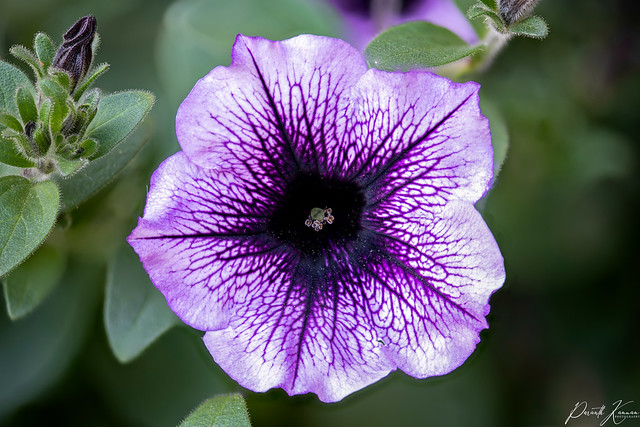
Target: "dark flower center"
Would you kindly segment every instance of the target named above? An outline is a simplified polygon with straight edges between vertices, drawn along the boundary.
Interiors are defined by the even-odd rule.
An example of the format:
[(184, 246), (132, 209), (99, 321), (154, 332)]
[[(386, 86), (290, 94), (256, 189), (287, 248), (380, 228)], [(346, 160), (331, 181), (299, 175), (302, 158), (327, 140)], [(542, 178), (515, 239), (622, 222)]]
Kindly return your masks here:
[[(275, 210), (269, 222), (268, 233), (279, 240), (283, 241), (309, 255), (317, 254), (321, 251), (335, 245), (340, 245), (356, 238), (361, 228), (361, 217), (365, 201), (361, 190), (356, 184), (323, 177), (317, 174), (299, 173), (289, 183), (285, 191), (283, 200)], [(317, 217), (319, 209), (323, 212), (324, 226), (319, 230), (309, 225), (309, 219), (316, 220), (320, 218), (311, 218), (312, 211)], [(329, 215), (331, 219), (330, 226), (326, 226), (328, 222)]]
[[(385, 10), (391, 10), (393, 6), (393, 0), (338, 0), (340, 7), (344, 10), (361, 16), (367, 18), (373, 17), (377, 13), (379, 8)], [(401, 14), (406, 14), (412, 12), (419, 2), (419, 0), (395, 0), (396, 2), (397, 11)]]

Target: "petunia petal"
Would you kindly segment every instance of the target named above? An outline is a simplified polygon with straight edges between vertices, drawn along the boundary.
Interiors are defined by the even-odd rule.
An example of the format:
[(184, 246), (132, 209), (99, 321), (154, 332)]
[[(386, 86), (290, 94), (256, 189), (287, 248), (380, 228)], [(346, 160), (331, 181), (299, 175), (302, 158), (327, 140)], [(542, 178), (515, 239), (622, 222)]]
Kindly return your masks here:
[(261, 292), (254, 284), (264, 280), (278, 280), (282, 273), (277, 270), (286, 261), (276, 254), (277, 244), (263, 238), (267, 195), (249, 186), (243, 186), (239, 177), (226, 172), (205, 170), (192, 163), (180, 152), (164, 161), (153, 175), (144, 216), (127, 239), (139, 255), (154, 284), (165, 296), (169, 305), (182, 320), (194, 327), (202, 329), (225, 327), (234, 305), (250, 297), (250, 291)]
[(450, 200), (463, 200), (475, 202), (487, 191), (493, 176), (493, 152), (487, 119), (481, 114), (478, 104), (478, 84), (471, 82), (460, 84), (427, 72), (391, 73), (370, 69), (358, 82), (352, 93), (352, 133), (343, 151), (348, 177), (356, 180), (367, 189), (370, 208), (399, 193), (422, 207), (441, 206)]
[(255, 391), (265, 391), (274, 387), (281, 387), (291, 395), (312, 392), (325, 402), (333, 402), (384, 377), (396, 367), (383, 353), (377, 334), (368, 322), (367, 303), (362, 292), (355, 284), (361, 274), (342, 270), (338, 275), (329, 272), (333, 268), (327, 267), (326, 275), (318, 276), (316, 272), (311, 272), (307, 261), (303, 260), (292, 276), (288, 286), (271, 286), (262, 297), (249, 301), (237, 310), (227, 329), (206, 332), (204, 341), (215, 360), (228, 374), (242, 385)]
[(288, 177), (299, 169), (326, 172), (327, 165), (334, 165), (338, 144), (344, 139), (347, 103), (345, 89), (351, 87), (367, 67), (359, 52), (345, 42), (325, 37), (303, 36), (279, 42), (239, 35), (234, 44), (231, 67), (217, 67), (197, 83), (178, 111), (176, 122), (177, 136), (183, 150), (192, 161), (205, 168), (246, 169), (258, 180), (281, 187)]
[(369, 291), (368, 300), (377, 302), (374, 320), (378, 332), (388, 344), (385, 353), (402, 371), (419, 378), (447, 373), (462, 364), (474, 349), (479, 339), (479, 332), (487, 326), (485, 318), (489, 311), (488, 301), (491, 294), (503, 285), (505, 274), (503, 260), (496, 242), (479, 214), (471, 204), (463, 202), (451, 202), (435, 214), (427, 210), (418, 210), (401, 214), (392, 210), (379, 209), (365, 221), (366, 226), (378, 234), (387, 250), (378, 263), (371, 263), (367, 269), (374, 282)]

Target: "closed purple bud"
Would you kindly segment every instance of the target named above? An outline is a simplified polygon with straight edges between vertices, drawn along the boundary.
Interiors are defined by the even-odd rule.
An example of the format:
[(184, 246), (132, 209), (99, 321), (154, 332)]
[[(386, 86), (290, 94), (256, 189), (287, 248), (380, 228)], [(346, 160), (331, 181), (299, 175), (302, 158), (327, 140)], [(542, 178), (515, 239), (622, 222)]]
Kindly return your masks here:
[(501, 0), (499, 3), (499, 9), (502, 17), (507, 26), (509, 26), (530, 14), (539, 1), (540, 0)]
[(80, 19), (72, 26), (66, 32), (63, 37), (63, 42), (57, 52), (53, 61), (52, 65), (69, 73), (71, 81), (71, 86), (70, 90), (73, 90), (78, 81), (82, 79), (87, 72), (91, 64), (92, 58), (92, 45), (96, 32), (97, 22), (95, 17), (89, 15)]

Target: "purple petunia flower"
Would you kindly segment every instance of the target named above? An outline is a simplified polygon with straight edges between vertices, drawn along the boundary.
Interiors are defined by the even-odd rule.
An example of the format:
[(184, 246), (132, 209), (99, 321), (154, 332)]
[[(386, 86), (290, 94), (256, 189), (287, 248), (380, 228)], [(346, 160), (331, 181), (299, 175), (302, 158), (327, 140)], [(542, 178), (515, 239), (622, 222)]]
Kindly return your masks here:
[(374, 39), (376, 35), (389, 27), (412, 21), (423, 20), (446, 28), (456, 34), (467, 43), (472, 44), (478, 43), (479, 39), (475, 31), (458, 7), (452, 0), (327, 0), (340, 11), (345, 20), (346, 39), (362, 51)]
[(236, 39), (230, 67), (217, 67), (197, 83), (179, 109), (176, 120), (177, 136), (183, 150), (167, 159), (153, 175), (144, 215), (128, 239), (139, 255), (155, 286), (164, 294), (169, 305), (185, 323), (205, 332), (203, 340), (216, 362), (241, 385), (258, 392), (281, 386), (290, 394), (315, 392), (323, 402), (336, 401), (398, 369), (418, 378), (444, 374), (460, 366), (473, 351), (486, 324), (489, 297), (505, 279), (503, 260), (495, 241), (473, 204), (487, 191), (492, 178), (493, 158), (488, 122), (479, 112), (477, 83), (458, 84), (428, 72), (392, 73), (367, 69), (360, 52), (341, 40), (305, 35), (280, 42), (241, 36)]

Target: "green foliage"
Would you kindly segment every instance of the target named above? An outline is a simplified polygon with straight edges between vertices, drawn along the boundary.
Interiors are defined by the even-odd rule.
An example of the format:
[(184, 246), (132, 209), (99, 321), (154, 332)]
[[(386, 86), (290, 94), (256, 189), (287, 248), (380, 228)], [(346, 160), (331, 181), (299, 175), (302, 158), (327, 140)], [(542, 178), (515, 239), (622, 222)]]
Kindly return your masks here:
[(33, 95), (24, 87), (19, 87), (16, 93), (16, 102), (22, 122), (26, 125), (29, 121), (36, 122), (38, 118), (38, 111), (34, 99)]
[(36, 93), (30, 80), (24, 73), (14, 66), (6, 62), (0, 60), (0, 110), (3, 110), (14, 115), (18, 115), (19, 113), (16, 102), (15, 94), (19, 87), (26, 87), (32, 94)]
[(4, 126), (18, 133), (22, 133), (23, 129), (22, 125), (19, 120), (14, 117), (13, 115), (0, 111), (0, 125)]
[(125, 91), (109, 95), (101, 99), (99, 104), (97, 113), (87, 129), (86, 133), (86, 137), (98, 141), (99, 145), (96, 153), (96, 157), (100, 157), (106, 154), (120, 142), (125, 139), (142, 120), (151, 108), (154, 102), (154, 96), (150, 93), (142, 91)]
[(44, 245), (39, 249), (26, 261), (15, 269), (3, 282), (5, 300), (9, 317), (13, 320), (19, 319), (29, 313), (41, 303), (51, 292), (58, 283), (64, 271), (66, 260), (61, 252), (49, 246)]
[(447, 64), (474, 54), (482, 50), (481, 46), (470, 46), (456, 35), (447, 29), (424, 21), (415, 21), (393, 27), (383, 32), (367, 46), (365, 53), (369, 66), (387, 71), (406, 70), (414, 68), (429, 68)]
[(544, 19), (538, 16), (533, 16), (520, 21), (515, 23), (509, 27), (509, 30), (512, 34), (522, 36), (541, 39), (546, 37), (549, 31), (548, 27)]
[(180, 425), (180, 427), (250, 427), (249, 415), (244, 400), (241, 395), (236, 393), (227, 395), (217, 396), (209, 399), (203, 403), (190, 414)]
[(126, 143), (119, 144), (107, 154), (90, 162), (88, 166), (84, 168), (66, 180), (58, 177), (53, 178), (58, 185), (62, 195), (60, 212), (66, 212), (75, 207), (99, 190), (116, 177), (143, 147), (148, 142), (148, 137), (141, 131), (133, 134)]
[(495, 182), (506, 159), (509, 145), (509, 137), (504, 117), (501, 112), (500, 108), (492, 101), (488, 97), (484, 95), (480, 97), (480, 105), (482, 113), (489, 119), (490, 128), (491, 132), (492, 144), (494, 152), (494, 182)]
[(478, 18), (484, 18), (489, 20), (491, 26), (495, 29), (500, 32), (505, 32), (505, 25), (499, 13), (491, 9), (487, 8), (484, 3), (477, 3), (469, 8), (466, 15), (471, 20)]
[(34, 167), (35, 163), (27, 157), (19, 150), (17, 148), (13, 141), (0, 137), (0, 163), (17, 167), (22, 168), (27, 168)]
[(480, 0), (485, 6), (491, 10), (498, 11), (498, 0)]
[(0, 179), (0, 229), (0, 277), (8, 273), (32, 253), (45, 239), (54, 225), (59, 205), (59, 194), (58, 189), (54, 183), (49, 181), (37, 183), (33, 183), (25, 178), (17, 176), (5, 176)]
[(530, 11), (528, 7), (532, 5), (521, 2), (520, 6), (512, 3), (511, 7), (525, 7), (526, 11), (519, 12), (525, 15), (519, 18), (516, 22), (512, 22), (513, 11), (510, 8), (508, 11), (500, 9), (500, 3), (493, 0), (479, 0), (478, 2), (470, 6), (466, 14), (471, 21), (480, 18), (484, 19), (486, 23), (500, 33), (510, 36), (523, 36), (542, 39), (548, 35), (548, 27), (545, 21), (540, 17), (536, 16), (526, 17)]
[(10, 49), (10, 53), (15, 57), (23, 61), (32, 68), (33, 71), (36, 78), (42, 77), (44, 73), (39, 61), (35, 54), (30, 50), (23, 46), (19, 45), (15, 45)]
[(74, 100), (78, 101), (84, 93), (93, 83), (98, 77), (105, 73), (109, 69), (110, 65), (106, 63), (104, 63), (97, 66), (93, 71), (89, 73), (85, 81), (75, 90), (74, 95)]
[(85, 339), (97, 306), (98, 288), (94, 285), (101, 282), (101, 270), (91, 263), (71, 261), (61, 279), (58, 286), (44, 302), (28, 316), (13, 323), (0, 309), (0, 376), (2, 383), (0, 390), (0, 420), (4, 420), (7, 414), (34, 398), (59, 379), (70, 364)]
[(107, 274), (107, 280), (104, 315), (104, 320), (107, 334), (112, 350), (119, 361), (126, 363), (138, 356), (141, 352), (167, 330), (173, 326), (181, 323), (169, 308), (163, 296), (153, 285), (133, 249), (125, 244), (119, 251), (115, 259), (110, 263)]
[(59, 173), (62, 177), (66, 178), (74, 174), (88, 164), (87, 160), (83, 158), (71, 159), (71, 160), (59, 155), (56, 155), (55, 158)]
[(52, 41), (46, 34), (40, 32), (35, 35), (34, 47), (37, 57), (42, 64), (43, 72), (46, 73), (51, 65), (56, 54), (56, 50)]

